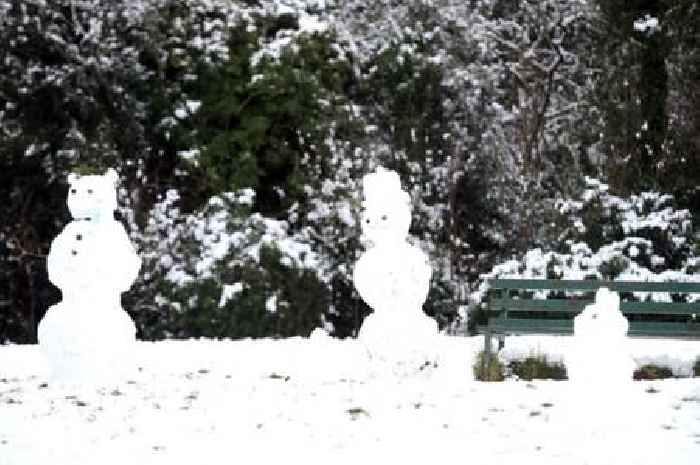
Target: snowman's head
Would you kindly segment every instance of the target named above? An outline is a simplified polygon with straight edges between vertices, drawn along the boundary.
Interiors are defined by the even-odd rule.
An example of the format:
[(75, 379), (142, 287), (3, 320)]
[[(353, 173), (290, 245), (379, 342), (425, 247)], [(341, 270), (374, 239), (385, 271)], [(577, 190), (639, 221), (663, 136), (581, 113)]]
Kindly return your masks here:
[(394, 171), (389, 171), (379, 167), (375, 172), (364, 176), (363, 181), (364, 198), (361, 218), (363, 235), (376, 245), (382, 243), (393, 243), (405, 240), (410, 227), (411, 217), (410, 198), (406, 192), (402, 190), (399, 177)]
[(596, 304), (602, 308), (610, 312), (619, 310), (620, 304), (620, 298), (617, 292), (612, 291), (604, 287), (600, 287), (596, 293), (595, 300)]
[(114, 211), (117, 207), (116, 186), (118, 181), (118, 176), (114, 169), (109, 168), (104, 175), (78, 175), (72, 172), (68, 176), (69, 188), (67, 202), (71, 214), (74, 219), (89, 219), (94, 221), (98, 221), (108, 219), (113, 219), (113, 215)]

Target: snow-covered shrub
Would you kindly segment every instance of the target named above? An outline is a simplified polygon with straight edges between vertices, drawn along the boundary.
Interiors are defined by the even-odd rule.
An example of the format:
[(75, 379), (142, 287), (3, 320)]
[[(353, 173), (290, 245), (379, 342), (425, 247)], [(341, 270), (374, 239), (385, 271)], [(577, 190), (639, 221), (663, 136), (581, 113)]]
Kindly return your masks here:
[[(551, 234), (558, 234), (558, 250), (531, 249), (521, 256), (497, 265), (481, 276), (482, 281), (477, 291), (470, 296), (474, 304), (483, 303), (488, 289), (488, 279), (497, 278), (554, 279), (572, 280), (591, 279), (629, 281), (671, 282), (700, 282), (700, 255), (692, 226), (692, 214), (686, 209), (674, 209), (674, 200), (671, 195), (652, 192), (646, 192), (625, 198), (609, 194), (607, 185), (595, 179), (586, 178), (587, 188), (578, 200), (562, 200), (558, 202), (559, 216), (551, 226)], [(653, 295), (654, 300), (670, 301), (671, 295)], [(635, 293), (635, 297), (643, 300), (649, 297), (646, 293)], [(546, 297), (546, 292), (539, 292), (537, 297)], [(686, 298), (690, 301), (699, 297), (691, 295)]]
[[(188, 216), (163, 200), (155, 206), (146, 229), (169, 223), (178, 244), (165, 245), (150, 240), (143, 251), (153, 255), (153, 263), (160, 263), (159, 255), (171, 256), (156, 275), (167, 279), (164, 291), (150, 293), (160, 303), (166, 295), (177, 307), (194, 300), (218, 303), (222, 292), (229, 297), (214, 313), (227, 313), (231, 306), (250, 316), (261, 309), (280, 307), (280, 311), (258, 318), (256, 329), (230, 321), (226, 335), (307, 334), (310, 323), (302, 316), (309, 305), (329, 318), (322, 321), (314, 320), (312, 327), (324, 325), (339, 336), (353, 335), (361, 308), (349, 277), (359, 244), (353, 198), (362, 165), (353, 161), (355, 147), (347, 141), (355, 130), (351, 108), (339, 89), (346, 88), (351, 68), (323, 28), (313, 28), (306, 12), (269, 10), (248, 16), (228, 27), (227, 57), (196, 67), (196, 74), (182, 82), (184, 93), (165, 134), (177, 152), (181, 172), (195, 172), (203, 182), (191, 189), (179, 189), (183, 211), (211, 197), (207, 206), (198, 213)], [(202, 243), (202, 234), (194, 238), (194, 222), (205, 223), (213, 218), (232, 225), (236, 239), (214, 245)], [(247, 187), (256, 192), (243, 212), (225, 191), (239, 191)], [(296, 331), (282, 321), (287, 313), (296, 313)], [(175, 296), (170, 283), (175, 283), (184, 294)], [(178, 316), (179, 321), (197, 328), (186, 317)], [(158, 209), (170, 210), (170, 221)], [(155, 237), (159, 234), (146, 231), (146, 236)], [(206, 289), (210, 297), (199, 296)], [(171, 250), (181, 250), (175, 257)], [(173, 223), (179, 217), (184, 223)]]
[(321, 269), (320, 259), (303, 236), (291, 234), (287, 223), (250, 213), (255, 193), (250, 189), (243, 189), (235, 193), (226, 193), (213, 197), (202, 210), (191, 214), (183, 214), (178, 207), (179, 194), (172, 189), (154, 207), (145, 229), (133, 235), (144, 261), (140, 294), (143, 300), (135, 305), (137, 322), (143, 338), (207, 336), (211, 337), (286, 336), (310, 333), (313, 328), (326, 325), (323, 314), (327, 309), (328, 291), (316, 273)]

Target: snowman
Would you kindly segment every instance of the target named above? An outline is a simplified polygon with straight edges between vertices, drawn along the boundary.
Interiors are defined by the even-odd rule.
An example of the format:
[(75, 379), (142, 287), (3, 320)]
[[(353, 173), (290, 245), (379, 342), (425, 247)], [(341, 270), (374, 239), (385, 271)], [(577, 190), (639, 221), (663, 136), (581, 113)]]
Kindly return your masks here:
[(122, 225), (115, 220), (117, 175), (112, 168), (103, 175), (80, 175), (72, 174), (68, 175), (69, 189), (67, 203), (73, 219), (52, 242), (47, 261), (49, 280), (62, 290), (62, 301), (50, 308), (38, 326), (39, 345), (46, 356), (53, 379), (60, 382), (75, 382), (118, 379), (129, 367), (130, 352), (135, 341), (135, 325), (121, 306), (121, 293), (129, 289), (139, 271), (141, 262), (134, 250)]
[(363, 177), (364, 198), (361, 219), (363, 239), (369, 243), (369, 247), (356, 263), (353, 275), (354, 284), (361, 297), (374, 310), (363, 322), (358, 337), (372, 358), (403, 366), (410, 371), (435, 362), (436, 354), (437, 323), (423, 313), (422, 306), (428, 295), (431, 270), (427, 256), (417, 247), (406, 242), (411, 220), (410, 196), (401, 188), (399, 176), (395, 172), (379, 168), (374, 172)]
[(578, 315), (574, 319), (574, 335), (571, 354), (567, 357), (567, 370), (569, 379), (577, 384), (584, 385), (589, 389), (598, 386), (605, 388), (613, 384), (623, 384), (627, 381), (631, 381), (635, 364), (629, 352), (627, 334), (630, 325), (620, 310), (620, 299), (617, 293), (601, 287), (596, 293), (595, 302), (589, 305)]

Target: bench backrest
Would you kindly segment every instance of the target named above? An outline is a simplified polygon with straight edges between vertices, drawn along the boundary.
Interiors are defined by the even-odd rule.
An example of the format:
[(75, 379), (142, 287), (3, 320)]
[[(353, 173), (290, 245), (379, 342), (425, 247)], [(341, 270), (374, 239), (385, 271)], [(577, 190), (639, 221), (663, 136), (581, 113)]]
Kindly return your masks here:
[[(593, 302), (593, 293), (603, 286), (621, 294), (640, 293), (634, 296), (645, 300), (639, 301), (622, 300), (620, 308), (630, 322), (629, 336), (652, 336), (700, 338), (700, 283), (662, 282), (630, 282), (590, 280), (494, 279), (489, 281), (491, 296), (489, 300), (489, 328), (497, 332), (569, 334), (573, 332), (573, 317)], [(525, 291), (545, 294), (552, 291), (560, 294), (554, 298), (529, 298), (518, 295)], [(680, 297), (687, 294), (696, 296), (695, 302), (682, 302)], [(578, 294), (567, 297), (564, 292)], [(670, 301), (658, 301), (663, 298)], [(658, 293), (666, 293), (665, 297)]]

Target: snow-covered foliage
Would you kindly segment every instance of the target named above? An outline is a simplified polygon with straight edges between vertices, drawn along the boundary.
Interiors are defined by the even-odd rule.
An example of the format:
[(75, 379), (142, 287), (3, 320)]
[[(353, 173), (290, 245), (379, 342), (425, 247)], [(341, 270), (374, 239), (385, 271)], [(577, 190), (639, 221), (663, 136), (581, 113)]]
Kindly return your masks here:
[(659, 29), (659, 23), (658, 18), (651, 16), (647, 14), (644, 18), (641, 18), (634, 21), (633, 26), (634, 30), (638, 31), (643, 33), (652, 34)]
[[(201, 331), (206, 332), (210, 325), (221, 324), (221, 336), (233, 332), (250, 331), (252, 326), (259, 335), (285, 335), (291, 330), (283, 326), (285, 319), (300, 318), (305, 323), (291, 331), (303, 330), (306, 325), (308, 333), (317, 325), (333, 330), (324, 320), (326, 293), (323, 283), (326, 259), (311, 248), (311, 240), (302, 233), (294, 233), (286, 221), (271, 219), (250, 211), (256, 193), (249, 188), (233, 193), (223, 193), (211, 198), (204, 208), (192, 214), (184, 214), (178, 209), (179, 194), (171, 189), (154, 207), (145, 229), (133, 235), (145, 260), (142, 287), (156, 291), (151, 297), (156, 305), (141, 307), (140, 322), (163, 311), (171, 321), (158, 328), (142, 328), (146, 337), (190, 334), (193, 329), (191, 320), (203, 319)], [(232, 328), (234, 320), (240, 327)]]
[[(556, 250), (530, 249), (522, 257), (512, 259), (499, 264), (483, 276), (479, 290), (471, 296), (476, 303), (482, 300), (488, 287), (487, 278), (498, 278), (583, 279), (599, 279), (629, 281), (672, 282), (700, 282), (700, 252), (697, 248), (692, 223), (692, 216), (688, 210), (674, 208), (674, 200), (671, 195), (652, 192), (647, 192), (625, 198), (610, 194), (607, 185), (595, 179), (586, 178), (587, 187), (579, 200), (559, 200), (558, 205), (561, 216), (556, 229), (562, 249)], [(670, 296), (654, 296), (655, 300), (669, 300)], [(639, 298), (646, 298), (642, 293), (637, 293)]]
[[(10, 200), (0, 204), (0, 253), (9, 257), (0, 289), (0, 302), (12, 302), (11, 332), (32, 339), (31, 322), (19, 329), (16, 321), (32, 321), (34, 312), (48, 304), (24, 298), (44, 285), (28, 275), (42, 276), (42, 261), (49, 243), (68, 216), (52, 198), (63, 198), (63, 174), (77, 167), (116, 167), (123, 181), (122, 214), (135, 238), (147, 231), (151, 210), (171, 188), (179, 194), (178, 226), (208, 210), (210, 200), (249, 188), (256, 192), (249, 212), (263, 237), (268, 227), (314, 253), (320, 264), (314, 275), (330, 295), (329, 312), (338, 335), (352, 335), (368, 310), (353, 291), (349, 276), (362, 248), (356, 218), (359, 207), (358, 179), (380, 165), (397, 171), (414, 207), (410, 240), (428, 253), (434, 272), (426, 308), (443, 326), (451, 322), (480, 275), (505, 259), (537, 247), (549, 252), (570, 253), (558, 245), (563, 232), (551, 227), (552, 221), (564, 227), (557, 199), (581, 198), (584, 173), (602, 178), (620, 192), (666, 184), (686, 206), (697, 201), (695, 63), (696, 4), (684, 0), (653, 14), (625, 4), (587, 0), (474, 0), (389, 1), (335, 0), (61, 0), (0, 3), (0, 194)], [(127, 296), (132, 310), (145, 307), (155, 292), (153, 279)], [(633, 29), (647, 12), (661, 25), (652, 34)], [(204, 286), (214, 276), (189, 274), (182, 286)], [(265, 290), (258, 305), (263, 310), (285, 300)], [(188, 268), (179, 258), (202, 250), (183, 247), (183, 255), (172, 258), (176, 270)], [(203, 256), (202, 271), (222, 258), (216, 254)], [(162, 249), (149, 238), (145, 253)], [(230, 279), (220, 282), (230, 290), (240, 288)], [(666, 81), (658, 93), (643, 91)], [(679, 175), (654, 179), (657, 171)], [(600, 244), (581, 240), (597, 251)]]
[[(259, 214), (248, 214), (254, 198), (254, 192), (248, 188), (236, 193), (223, 193), (210, 199), (208, 204), (202, 211), (189, 215), (182, 214), (177, 206), (178, 195), (175, 190), (168, 191), (161, 202), (155, 205), (141, 238), (158, 238), (155, 250), (149, 249), (143, 252), (146, 259), (156, 262), (167, 280), (174, 285), (184, 285), (199, 279), (212, 278), (217, 261), (224, 259), (233, 250), (241, 250), (240, 255), (230, 265), (241, 264), (248, 260), (260, 263), (260, 247), (275, 247), (283, 254), (285, 264), (296, 267), (313, 269), (320, 266), (317, 255), (307, 246), (289, 236), (287, 223), (263, 217)], [(201, 248), (195, 255), (185, 248), (197, 244)]]

